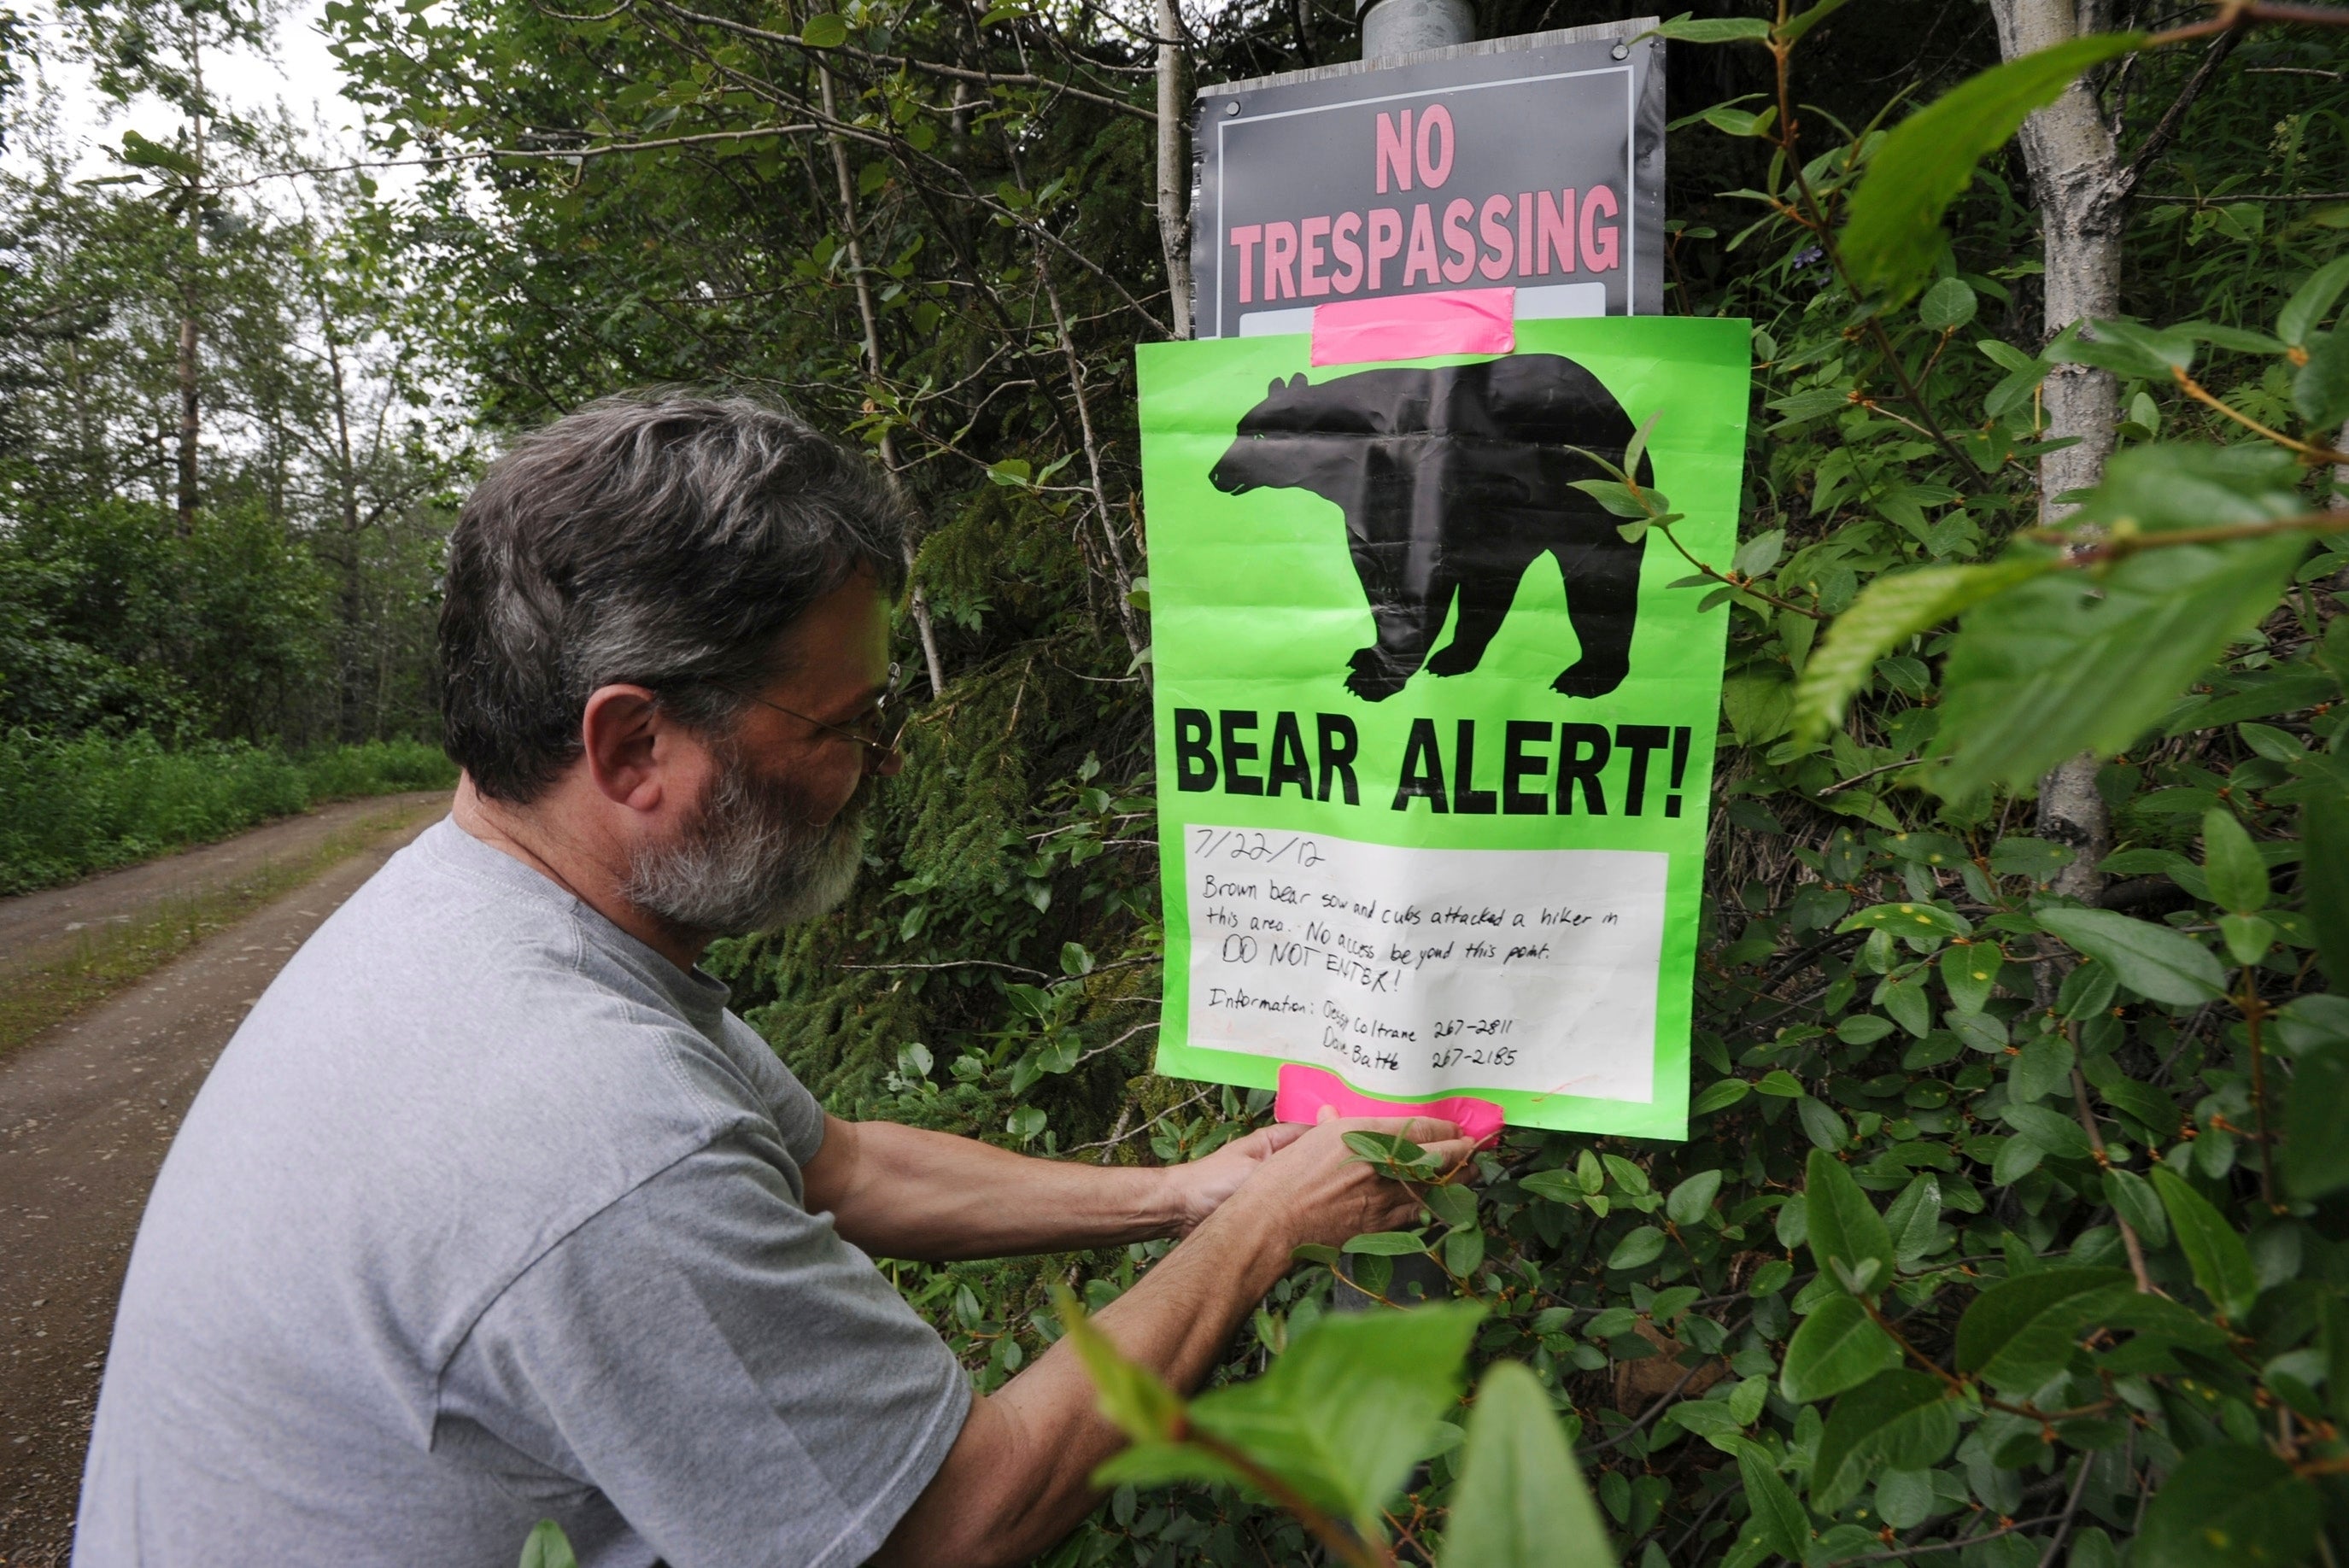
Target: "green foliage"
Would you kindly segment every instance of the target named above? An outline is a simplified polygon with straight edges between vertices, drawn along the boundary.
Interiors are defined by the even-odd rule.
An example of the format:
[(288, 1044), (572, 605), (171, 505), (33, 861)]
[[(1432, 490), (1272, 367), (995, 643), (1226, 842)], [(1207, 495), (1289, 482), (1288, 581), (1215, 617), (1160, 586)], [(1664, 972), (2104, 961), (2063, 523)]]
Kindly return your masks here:
[(526, 1539), (518, 1568), (577, 1568), (576, 1559), (566, 1535), (554, 1520), (541, 1520)]
[(1464, 1454), (1441, 1562), (1475, 1568), (1610, 1568), (1615, 1559), (1579, 1466), (1538, 1378), (1518, 1364), (1503, 1362), (1491, 1367), (1479, 1385), (1467, 1424)]
[(1299, 1331), (1263, 1377), (1182, 1401), (1147, 1370), (1123, 1359), (1065, 1289), (1056, 1293), (1061, 1321), (1094, 1383), (1102, 1411), (1133, 1443), (1095, 1472), (1096, 1483), (1156, 1485), (1183, 1480), (1246, 1488), (1295, 1510), (1336, 1559), (1350, 1563), (1386, 1562), (1387, 1511), (1414, 1462), (1464, 1446), (1441, 1563), (1500, 1568), (1612, 1563), (1614, 1559), (1568, 1439), (1537, 1380), (1519, 1365), (1498, 1363), (1483, 1378), (1464, 1434), (1444, 1418), (1459, 1399), (1462, 1367), (1484, 1312), (1463, 1303), (1321, 1317)]
[(2089, 67), (2130, 52), (2144, 43), (2141, 33), (2115, 33), (2069, 40), (1987, 70), (1899, 124), (1872, 154), (1867, 177), (1854, 194), (1841, 249), (1859, 286), (1897, 304), (1933, 269), (1941, 216), (1973, 180), (1977, 163), (2005, 144), (2033, 110), (2054, 99)]
[(295, 757), (242, 742), (199, 742), (168, 748), (144, 731), (119, 738), (93, 733), (61, 741), (16, 731), (0, 748), (0, 894), (26, 892), (226, 835), (268, 818), (297, 811), (321, 799), (454, 786), (456, 771), (440, 752), (417, 742), (375, 742)]

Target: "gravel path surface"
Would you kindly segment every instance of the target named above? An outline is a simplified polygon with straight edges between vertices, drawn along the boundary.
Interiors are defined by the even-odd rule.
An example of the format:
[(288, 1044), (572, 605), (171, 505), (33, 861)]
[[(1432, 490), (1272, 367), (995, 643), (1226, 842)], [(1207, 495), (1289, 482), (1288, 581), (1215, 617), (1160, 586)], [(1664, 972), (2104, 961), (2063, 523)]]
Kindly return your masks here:
[(53, 959), (74, 945), (81, 933), (107, 923), (129, 921), (169, 900), (196, 896), (241, 881), (273, 865), (305, 858), (338, 831), (391, 810), (419, 810), (436, 800), (445, 805), (450, 794), (443, 789), (339, 801), (258, 827), (230, 839), (57, 888), (0, 900), (0, 979)]
[(225, 842), (66, 888), (0, 903), (0, 978), (17, 945), (72, 941), (71, 924), (136, 913), (158, 901), (248, 874), (275, 857), (309, 854), (329, 833), (396, 809), (405, 819), (394, 830), (99, 1006), (0, 1059), (0, 1568), (50, 1568), (66, 1561), (82, 1460), (123, 1268), (147, 1194), (182, 1112), (236, 1026), (288, 955), (395, 851), (445, 813), (446, 796), (436, 794), (353, 802), (268, 826)]

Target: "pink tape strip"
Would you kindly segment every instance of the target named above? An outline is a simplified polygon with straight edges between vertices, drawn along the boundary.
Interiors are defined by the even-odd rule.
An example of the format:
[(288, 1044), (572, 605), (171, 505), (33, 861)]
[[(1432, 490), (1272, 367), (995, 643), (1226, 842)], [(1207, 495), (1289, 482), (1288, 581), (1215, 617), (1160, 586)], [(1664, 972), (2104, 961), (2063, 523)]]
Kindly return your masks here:
[(1345, 1118), (1383, 1118), (1422, 1116), (1452, 1122), (1480, 1146), (1495, 1141), (1502, 1129), (1505, 1112), (1499, 1105), (1481, 1099), (1461, 1096), (1415, 1102), (1387, 1099), (1357, 1093), (1330, 1070), (1286, 1063), (1279, 1069), (1274, 1113), (1278, 1121), (1309, 1124), (1318, 1121), (1324, 1107)]
[(1314, 312), (1310, 363), (1316, 366), (1462, 354), (1506, 354), (1514, 351), (1514, 287), (1499, 287), (1347, 301), (1320, 305)]

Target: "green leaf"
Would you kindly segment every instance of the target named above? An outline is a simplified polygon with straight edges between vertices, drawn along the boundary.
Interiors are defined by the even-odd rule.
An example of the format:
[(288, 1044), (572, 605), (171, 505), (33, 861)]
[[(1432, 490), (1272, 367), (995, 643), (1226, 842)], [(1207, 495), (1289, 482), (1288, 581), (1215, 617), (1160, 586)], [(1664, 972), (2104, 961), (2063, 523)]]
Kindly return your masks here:
[(1795, 424), (1851, 407), (1852, 399), (1848, 387), (1837, 386), (1803, 390), (1765, 403), (1766, 407), (1784, 416), (1786, 424)]
[(1443, 1223), (1454, 1228), (1474, 1225), (1476, 1213), (1476, 1197), (1474, 1190), (1460, 1185), (1448, 1184), (1426, 1188), (1421, 1194), (1422, 1202)]
[(2167, 1244), (2170, 1235), (2168, 1218), (2154, 1190), (2143, 1177), (2119, 1168), (2107, 1168), (2103, 1174), (2103, 1184), (2106, 1198), (2117, 1214), (2136, 1230), (2147, 1246), (2158, 1248)]
[(1713, 1114), (1742, 1101), (1751, 1090), (1745, 1079), (1725, 1078), (1714, 1083), (1697, 1095), (1692, 1106), (1692, 1114), (1701, 1116)]
[(2064, 1086), (2075, 1063), (2075, 1049), (2062, 1033), (2050, 1033), (2026, 1037), (2010, 1068), (2010, 1089), (2014, 1098), (2026, 1103), (2036, 1101)]
[(2149, 531), (2272, 521), (2299, 515), (2304, 505), (2295, 489), (2299, 469), (2288, 452), (2262, 444), (2220, 448), (2183, 442), (2142, 445), (2115, 456), (2105, 477), (2074, 518), (2119, 530), (2135, 529)]
[(1781, 1475), (1769, 1451), (1750, 1439), (1738, 1442), (1735, 1451), (1742, 1487), (1752, 1512), (1748, 1533), (1757, 1535), (1767, 1553), (1799, 1563), (1803, 1559), (1811, 1538), (1811, 1520)]
[(1498, 1362), (1484, 1375), (1470, 1416), (1441, 1562), (1444, 1568), (1616, 1568), (1609, 1536), (1547, 1396), (1533, 1373), (1514, 1362)]
[(2349, 289), (2349, 254), (2325, 263), (2302, 283), (2279, 314), (2276, 335), (2287, 346), (2304, 346), (2310, 335), (2329, 313), (2344, 289)]
[(2307, 346), (2308, 360), (2298, 371), (2293, 381), (2293, 407), (2302, 418), (2315, 426), (2333, 427), (2349, 416), (2349, 328), (2316, 334)]
[(2168, 382), (2175, 372), (2189, 370), (2196, 354), (2193, 339), (2178, 332), (2163, 332), (2129, 322), (2094, 320), (2081, 323), (2082, 331), (2067, 334), (2047, 350), (2047, 357), (2057, 363), (2077, 363), (2102, 368), (2122, 377)]
[(1623, 472), (1634, 474), (1638, 472), (1650, 438), (1661, 414), (1659, 409), (1648, 417), (1634, 433), (1625, 449), (1621, 467)]
[(1676, 1224), (1682, 1227), (1693, 1226), (1708, 1213), (1723, 1182), (1723, 1172), (1717, 1169), (1691, 1175), (1673, 1188), (1666, 1202), (1666, 1214)]
[(1918, 311), (1920, 325), (1932, 331), (1953, 331), (1972, 320), (1978, 309), (1978, 301), (1973, 290), (1962, 279), (1954, 276), (1942, 279), (1927, 290), (1919, 303)]
[(1958, 1410), (1940, 1378), (1922, 1372), (1892, 1369), (1842, 1397), (1828, 1418), (1820, 1438), (1811, 1474), (1812, 1505), (1825, 1514), (1836, 1512), (1883, 1469), (1915, 1470), (1932, 1467), (1947, 1455), (1958, 1437)]
[[(1810, 30), (1831, 15), (1845, 4), (1847, 0), (1818, 0), (1816, 4), (1787, 20), (1777, 31), (1777, 40), (1783, 45), (1790, 46), (1798, 41)], [(1789, 1551), (1785, 1555), (1800, 1557), (1799, 1551)]]
[(2277, 940), (2278, 931), (2274, 923), (2262, 916), (2229, 913), (2220, 916), (2218, 923), (2222, 941), (2230, 957), (2240, 966), (2256, 964)]
[(1359, 1234), (1346, 1241), (1340, 1250), (1345, 1253), (1381, 1256), (1394, 1256), (1413, 1254), (1426, 1252), (1426, 1243), (1418, 1233), (1408, 1232), (1384, 1232)]
[(2013, 373), (2036, 368), (2044, 373), (2046, 367), (2044, 362), (2001, 340), (1986, 337), (1976, 342), (1977, 349), (2003, 370)]
[(1903, 1267), (1912, 1266), (1934, 1249), (1940, 1232), (1941, 1195), (1938, 1178), (1929, 1171), (1916, 1176), (1892, 1202), (1885, 1216), (1888, 1229), (1892, 1237), (1896, 1259)]
[(1617, 1244), (1608, 1258), (1607, 1267), (1617, 1270), (1634, 1270), (1643, 1268), (1656, 1260), (1663, 1252), (1667, 1238), (1662, 1230), (1651, 1226), (1643, 1226), (1630, 1232)]
[(1947, 947), (1939, 962), (1939, 970), (1949, 996), (1961, 1013), (1980, 1014), (1990, 1000), (2003, 957), (1998, 947), (1985, 941)]
[(1854, 913), (1837, 926), (1838, 934), (1867, 930), (1886, 930), (1898, 936), (1942, 938), (1971, 936), (1972, 925), (1961, 916), (1931, 904), (1906, 902), (1875, 905)]
[(1832, 1152), (1847, 1147), (1851, 1142), (1851, 1130), (1839, 1113), (1831, 1106), (1811, 1095), (1806, 1094), (1796, 1099), (1798, 1120), (1808, 1139), (1816, 1149)]
[(1651, 1191), (1651, 1182), (1646, 1171), (1631, 1161), (1612, 1153), (1600, 1155), (1601, 1163), (1621, 1191), (1631, 1195), (1644, 1195)]
[(2011, 1103), (2001, 1111), (2001, 1118), (2019, 1134), (2046, 1153), (2061, 1158), (2087, 1160), (2092, 1154), (2092, 1146), (2083, 1128), (2071, 1117), (2042, 1105)]
[(1793, 725), (1797, 738), (1817, 740), (1841, 724), (1849, 698), (1868, 680), (1878, 661), (1904, 641), (2013, 586), (2057, 569), (2054, 559), (2016, 558), (1992, 564), (1933, 568), (1893, 573), (1874, 579), (1828, 629), (1803, 669), (1794, 693)]
[(565, 1533), (555, 1521), (549, 1519), (541, 1521), (530, 1531), (521, 1555), (519, 1568), (577, 1568), (576, 1558)]
[[(2042, 361), (2033, 361), (2027, 367), (2014, 371), (1998, 382), (1985, 397), (1984, 413), (1994, 421), (2029, 405), (2037, 390), (2050, 374), (2052, 366)], [(2000, 459), (1994, 451), (1986, 457), (1978, 455), (1974, 461), (1986, 471), (1993, 471), (2000, 466)]]
[[(2153, 727), (2230, 642), (2271, 611), (2306, 543), (2286, 534), (2238, 543), (2173, 547), (2134, 553), (2098, 573), (2066, 572), (2023, 583), (1977, 605), (1965, 618), (1943, 668), (1944, 696), (1933, 751), (1947, 764), (1926, 777), (1948, 799), (1968, 799), (1993, 782), (2026, 789), (2056, 762), (2087, 749), (2109, 756)], [(2079, 516), (2121, 531), (2256, 521), (2297, 514), (2302, 502), (2271, 481), (2281, 470), (2266, 459), (2188, 458), (2169, 447), (2143, 447), (2122, 453)]]
[(1343, 1140), (1350, 1151), (1363, 1161), (1382, 1167), (1392, 1165), (1408, 1170), (1433, 1171), (1440, 1163), (1437, 1158), (1402, 1134), (1354, 1131), (1344, 1134)]
[(2088, 959), (2074, 966), (2058, 988), (2057, 1011), (2064, 1017), (2078, 1021), (2109, 1008), (2119, 984), (2109, 967)]
[(1652, 30), (1653, 35), (1678, 41), (1712, 44), (1742, 41), (1765, 42), (1770, 38), (1771, 23), (1756, 18), (1692, 19), (1684, 15), (1662, 23)]
[(1873, 1043), (1893, 1033), (1896, 1026), (1891, 1021), (1878, 1015), (1863, 1013), (1846, 1016), (1837, 1026), (1837, 1037), (1847, 1043), (1862, 1045)]
[(2196, 1284), (2223, 1315), (2237, 1321), (2249, 1313), (2261, 1290), (2245, 1242), (2218, 1210), (2180, 1177), (2162, 1165), (2154, 1167), (2151, 1181), (2169, 1217), (2173, 1230), (2191, 1268)]
[[(1810, 1247), (1821, 1271), (1842, 1283), (1852, 1295), (1868, 1294), (1892, 1283), (1896, 1263), (1889, 1228), (1847, 1169), (1828, 1152), (1815, 1149), (1807, 1158), (1806, 1193)], [(1856, 1289), (1851, 1282), (1864, 1282)]]
[(2349, 1042), (2323, 1044), (2300, 1057), (2293, 1072), (2284, 1121), (2283, 1169), (2289, 1189), (2297, 1198), (2314, 1200), (2349, 1185)]
[(1518, 1184), (1537, 1197), (1552, 1202), (1569, 1203), (1578, 1201), (1583, 1195), (1571, 1172), (1564, 1170), (1531, 1172), (1518, 1179)]
[(1876, 150), (1849, 206), (1850, 220), (1840, 240), (1843, 257), (1863, 288), (1902, 298), (1930, 272), (1940, 247), (1940, 223), (1944, 211), (1971, 184), (1976, 163), (2006, 142), (2032, 111), (2055, 99), (2085, 68), (2138, 48), (2144, 36), (2132, 32), (2079, 37), (2003, 64), (1970, 79), (1895, 128)]
[(2132, 1560), (2141, 1568), (2290, 1568), (2313, 1550), (2323, 1509), (2314, 1484), (2297, 1476), (2289, 1463), (2261, 1448), (2220, 1441), (2188, 1452), (2152, 1500)]
[(1862, 1303), (1848, 1295), (1827, 1297), (1799, 1325), (1786, 1348), (1779, 1385), (1786, 1398), (1803, 1404), (1827, 1398), (1864, 1384), (1879, 1373), (1900, 1366), (1901, 1354), (1896, 1343), (1870, 1317)]
[(1982, 1292), (1967, 1308), (1958, 1326), (1954, 1362), (1958, 1371), (1980, 1373), (1997, 1388), (2035, 1390), (2065, 1368), (2074, 1352), (2078, 1333), (2100, 1320), (2119, 1296), (2134, 1294), (2133, 1277), (2124, 1270), (2056, 1268), (2004, 1281)]
[(1746, 541), (1738, 547), (1733, 558), (1732, 570), (1745, 577), (1756, 577), (1766, 574), (1783, 556), (1785, 536), (1785, 529), (1774, 529)]
[(2129, 1078), (2107, 1059), (2101, 1067), (2092, 1061), (2084, 1070), (2103, 1098), (2112, 1108), (2134, 1120), (2163, 1142), (2176, 1136), (2181, 1121), (2175, 1102), (2161, 1089)]
[(1769, 1071), (1754, 1086), (1755, 1092), (1775, 1098), (1798, 1099), (1805, 1092), (1799, 1080), (1783, 1068)]
[[(1611, 515), (1627, 519), (1645, 519), (1664, 509), (1663, 499), (1651, 491), (1634, 493), (1629, 486), (1613, 480), (1571, 480), (1572, 487), (1589, 494)], [(1643, 503), (1643, 500), (1655, 502), (1652, 507)]]
[(842, 16), (832, 13), (823, 13), (810, 16), (802, 27), (802, 40), (812, 47), (826, 49), (838, 47), (846, 41), (848, 31), (847, 24)]
[(2109, 967), (2122, 983), (2149, 999), (2173, 1006), (2193, 1006), (2225, 994), (2225, 975), (2214, 955), (2191, 938), (2169, 928), (2104, 910), (2047, 909), (2038, 912), (2038, 923), (2070, 945)]
[(1484, 1310), (1472, 1304), (1448, 1303), (1400, 1311), (1327, 1315), (1299, 1332), (1263, 1377), (1203, 1394), (1189, 1406), (1190, 1419), (1196, 1429), (1239, 1449), (1324, 1509), (1350, 1522), (1366, 1540), (1383, 1540), (1381, 1512), (1418, 1461), (1436, 1450), (1436, 1428), (1461, 1391), (1463, 1362)]
[[(2206, 342), (2219, 347), (2244, 353), (2266, 356), (2279, 355), (2284, 352), (2286, 345), (2275, 336), (2253, 330), (2201, 321), (2189, 321), (2172, 325), (2168, 331), (2199, 342)], [(2158, 427), (2158, 418), (2143, 422), (2150, 428)]]

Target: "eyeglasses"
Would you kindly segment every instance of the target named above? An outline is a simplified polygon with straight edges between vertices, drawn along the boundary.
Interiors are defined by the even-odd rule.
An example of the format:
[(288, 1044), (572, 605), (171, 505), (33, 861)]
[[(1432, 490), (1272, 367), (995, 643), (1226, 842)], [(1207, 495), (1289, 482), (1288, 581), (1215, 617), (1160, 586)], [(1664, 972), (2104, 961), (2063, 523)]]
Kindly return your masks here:
[(704, 683), (718, 690), (797, 719), (825, 734), (854, 742), (867, 752), (867, 764), (877, 769), (898, 758), (895, 741), (898, 726), (891, 722), (894, 703), (897, 696), (902, 674), (901, 665), (894, 662), (889, 665), (885, 687), (864, 715), (846, 726), (829, 723), (785, 707), (752, 693), (716, 682)]

